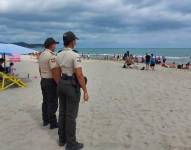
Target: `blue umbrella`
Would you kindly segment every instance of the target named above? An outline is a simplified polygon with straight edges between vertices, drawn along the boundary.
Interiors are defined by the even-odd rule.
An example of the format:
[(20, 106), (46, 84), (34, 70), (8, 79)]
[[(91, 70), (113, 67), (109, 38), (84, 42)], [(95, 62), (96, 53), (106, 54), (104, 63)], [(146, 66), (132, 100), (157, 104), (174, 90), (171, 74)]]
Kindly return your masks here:
[(27, 48), (12, 44), (6, 44), (0, 43), (0, 54), (4, 53), (2, 54), (9, 54), (7, 55), (14, 54), (25, 54), (34, 53), (35, 51), (35, 50)]
[(0, 55), (3, 55), (14, 56), (10, 53), (6, 53), (0, 52)]
[[(25, 54), (34, 53), (35, 51), (35, 50), (19, 46), (14, 44), (10, 44), (0, 43), (0, 54), (3, 55), (4, 60), (6, 55), (12, 56), (14, 54), (20, 54), (18, 55)], [(5, 66), (6, 66), (5, 62), (4, 65)]]

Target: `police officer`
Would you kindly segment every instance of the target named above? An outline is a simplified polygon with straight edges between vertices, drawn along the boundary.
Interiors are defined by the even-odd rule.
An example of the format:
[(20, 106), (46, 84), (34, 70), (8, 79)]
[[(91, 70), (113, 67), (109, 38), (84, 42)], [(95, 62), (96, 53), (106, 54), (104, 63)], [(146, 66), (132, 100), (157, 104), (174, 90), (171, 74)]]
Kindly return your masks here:
[(58, 128), (57, 118), (56, 117), (56, 113), (58, 106), (57, 86), (57, 85), (53, 78), (52, 71), (56, 63), (56, 56), (54, 53), (55, 47), (56, 49), (56, 41), (52, 38), (48, 38), (44, 43), (45, 50), (42, 52), (39, 58), (39, 69), (41, 77), (41, 87), (43, 98), (42, 109), (42, 113), (43, 125), (46, 126), (49, 124), (50, 124), (50, 129)]
[(76, 120), (78, 112), (79, 104), (81, 95), (80, 88), (82, 88), (84, 101), (88, 101), (89, 98), (84, 77), (82, 72), (82, 68), (81, 61), (79, 54), (72, 50), (75, 48), (76, 44), (76, 40), (78, 39), (73, 32), (69, 31), (70, 32), (66, 32), (63, 36), (64, 46), (65, 46), (64, 50), (59, 53), (58, 52), (57, 59), (56, 59), (59, 66), (61, 70), (61, 79), (58, 83), (59, 108), (59, 128), (58, 132), (59, 136), (59, 144), (60, 146), (64, 146), (66, 142), (66, 149), (69, 150), (78, 150), (83, 148), (83, 144), (76, 141)]

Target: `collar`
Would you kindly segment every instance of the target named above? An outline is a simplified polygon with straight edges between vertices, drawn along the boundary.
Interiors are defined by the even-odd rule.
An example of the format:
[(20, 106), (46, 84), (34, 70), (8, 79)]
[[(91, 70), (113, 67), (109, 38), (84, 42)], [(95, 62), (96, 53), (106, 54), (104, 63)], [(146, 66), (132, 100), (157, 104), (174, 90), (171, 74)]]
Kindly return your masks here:
[(54, 52), (49, 49), (45, 49), (45, 51), (47, 51), (51, 53), (52, 54), (54, 54)]
[(65, 47), (64, 50), (67, 51), (72, 51), (74, 49), (67, 47)]

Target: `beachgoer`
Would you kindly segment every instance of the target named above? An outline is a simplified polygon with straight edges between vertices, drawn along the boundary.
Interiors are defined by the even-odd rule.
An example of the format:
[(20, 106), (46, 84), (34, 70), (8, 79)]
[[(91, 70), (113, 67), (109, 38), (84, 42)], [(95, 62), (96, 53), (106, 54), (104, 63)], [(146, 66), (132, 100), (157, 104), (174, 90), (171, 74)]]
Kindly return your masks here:
[(87, 58), (89, 61), (90, 57), (90, 54), (88, 53)]
[(177, 67), (177, 69), (183, 69), (183, 66), (185, 65), (181, 64), (182, 65), (178, 64)]
[(158, 64), (161, 64), (161, 59), (159, 55), (157, 62), (158, 60)]
[(15, 64), (11, 62), (9, 65), (9, 67), (7, 69), (7, 73), (13, 75), (14, 75), (14, 69), (15, 71), (14, 65)]
[(155, 66), (156, 62), (156, 59), (153, 54), (151, 54), (150, 65), (151, 69), (154, 71)]
[(56, 67), (60, 67), (62, 75), (61, 76), (61, 80), (59, 80), (58, 85), (59, 107), (59, 128), (58, 132), (59, 136), (59, 145), (63, 147), (66, 143), (66, 149), (69, 150), (76, 150), (81, 149), (83, 148), (83, 144), (76, 141), (76, 119), (77, 117), (81, 93), (80, 88), (81, 87), (84, 93), (83, 98), (84, 96), (84, 101), (88, 101), (89, 98), (88, 93), (86, 86), (85, 80), (83, 75), (82, 68), (81, 59), (79, 54), (78, 54), (71, 50), (74, 49), (76, 45), (76, 40), (78, 39), (73, 32), (69, 31), (69, 32), (64, 33), (63, 38), (64, 46), (65, 46), (64, 50), (57, 55), (57, 62), (58, 66)]
[(129, 51), (128, 51), (124, 54), (123, 58), (124, 62), (127, 58), (128, 56), (129, 58)]
[(166, 62), (166, 58), (167, 57), (163, 56), (162, 57), (163, 64), (167, 63)]
[(176, 63), (174, 61), (170, 66), (169, 64), (169, 68), (176, 68)]
[(139, 62), (139, 60), (137, 56), (135, 56), (134, 61), (135, 62), (138, 64)]
[(131, 65), (134, 64), (133, 57), (133, 55), (130, 55), (129, 57), (128, 55), (125, 61), (125, 63), (123, 67), (124, 68), (132, 68)]
[(5, 71), (5, 67), (4, 69), (3, 64), (5, 61), (2, 57), (0, 60), (0, 72), (4, 72)]
[(120, 57), (120, 55), (117, 55), (117, 61), (119, 61)]
[(188, 69), (190, 69), (190, 62), (187, 63), (185, 68)]
[(54, 79), (53, 78), (52, 70), (55, 65), (56, 57), (56, 56), (54, 53), (54, 51), (56, 47), (56, 41), (52, 38), (48, 38), (44, 43), (45, 50), (42, 52), (39, 58), (39, 70), (41, 77), (41, 87), (43, 98), (42, 108), (42, 112), (43, 126), (48, 126), (46, 125), (50, 124), (50, 129), (54, 129), (58, 127), (57, 119), (56, 117), (56, 113), (58, 106), (57, 86), (57, 85)]
[(144, 63), (145, 61), (145, 59), (142, 55), (141, 59), (141, 63)]
[(146, 54), (145, 59), (146, 66), (146, 70), (149, 70), (150, 61), (151, 57), (149, 54)]

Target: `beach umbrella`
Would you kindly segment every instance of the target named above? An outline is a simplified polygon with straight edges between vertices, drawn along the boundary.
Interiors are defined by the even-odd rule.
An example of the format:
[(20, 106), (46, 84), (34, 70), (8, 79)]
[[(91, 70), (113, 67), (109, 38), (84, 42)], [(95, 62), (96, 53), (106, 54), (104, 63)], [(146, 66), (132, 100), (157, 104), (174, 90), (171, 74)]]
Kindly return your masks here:
[[(35, 50), (27, 48), (13, 44), (10, 44), (0, 43), (0, 54), (3, 55), (4, 60), (6, 55), (11, 56), (18, 55), (16, 56), (23, 54), (27, 54), (36, 52)], [(4, 62), (4, 66), (6, 66), (5, 64)]]
[(0, 53), (11, 54), (21, 54), (19, 55), (23, 54), (27, 54), (37, 52), (35, 50), (20, 46), (13, 44), (8, 44), (0, 43)]

